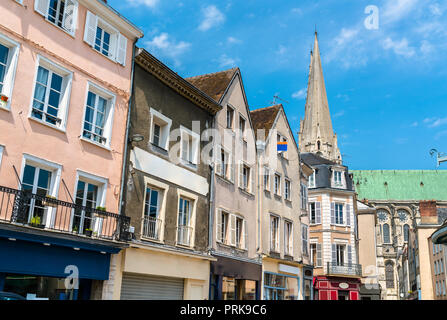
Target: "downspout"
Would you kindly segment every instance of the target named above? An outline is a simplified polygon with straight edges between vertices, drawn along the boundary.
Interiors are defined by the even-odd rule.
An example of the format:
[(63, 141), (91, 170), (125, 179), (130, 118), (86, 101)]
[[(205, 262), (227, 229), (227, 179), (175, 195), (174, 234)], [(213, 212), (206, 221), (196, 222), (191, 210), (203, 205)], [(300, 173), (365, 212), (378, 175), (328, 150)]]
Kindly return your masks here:
[[(208, 248), (208, 252), (212, 253), (211, 252), (213, 249), (213, 228), (214, 218), (213, 220), (214, 214), (214, 190), (215, 170), (214, 161), (212, 161), (210, 165), (211, 172), (210, 175), (210, 192), (209, 219), (209, 231)], [(211, 128), (213, 129), (215, 128), (216, 114), (213, 118)], [(215, 156), (215, 140), (213, 137), (213, 159)]]
[(133, 88), (134, 76), (135, 56), (136, 42), (138, 41), (138, 37), (134, 42), (132, 52), (131, 80), (130, 87), (130, 94), (128, 106), (127, 122), (126, 127), (125, 141), (123, 159), (122, 171), (121, 182), (119, 202), (119, 215), (123, 214), (123, 197), (125, 181), (126, 176), (125, 171), (127, 167), (128, 155), (127, 156), (128, 144), (128, 140), (130, 128), (131, 108), (132, 104)]

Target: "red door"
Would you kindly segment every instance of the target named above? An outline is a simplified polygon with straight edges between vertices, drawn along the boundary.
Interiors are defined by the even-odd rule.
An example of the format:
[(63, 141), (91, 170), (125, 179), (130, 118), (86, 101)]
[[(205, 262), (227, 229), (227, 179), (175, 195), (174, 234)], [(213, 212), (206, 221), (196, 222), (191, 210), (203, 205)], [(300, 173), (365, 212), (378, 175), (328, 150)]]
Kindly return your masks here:
[(331, 290), (330, 293), (330, 300), (338, 300), (338, 291), (336, 290)]
[(319, 300), (329, 300), (329, 294), (328, 290), (321, 290), (321, 289), (317, 292), (319, 292)]
[(350, 300), (359, 300), (359, 293), (356, 291), (350, 291)]

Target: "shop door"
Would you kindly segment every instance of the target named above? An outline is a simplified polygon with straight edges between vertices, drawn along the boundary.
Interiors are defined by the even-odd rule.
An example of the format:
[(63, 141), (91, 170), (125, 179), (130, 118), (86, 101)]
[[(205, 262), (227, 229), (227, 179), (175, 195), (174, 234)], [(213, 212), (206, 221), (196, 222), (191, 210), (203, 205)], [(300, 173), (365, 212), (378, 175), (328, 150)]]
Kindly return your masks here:
[(121, 300), (183, 300), (184, 286), (184, 279), (178, 278), (147, 276), (127, 274), (124, 274), (122, 279), (121, 296)]

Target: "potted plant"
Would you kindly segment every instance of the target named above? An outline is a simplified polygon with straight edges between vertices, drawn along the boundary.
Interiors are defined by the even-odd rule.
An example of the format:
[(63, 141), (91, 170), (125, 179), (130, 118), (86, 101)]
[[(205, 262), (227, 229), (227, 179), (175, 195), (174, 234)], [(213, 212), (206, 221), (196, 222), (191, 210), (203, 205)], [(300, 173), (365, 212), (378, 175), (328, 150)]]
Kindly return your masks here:
[(4, 107), (6, 107), (7, 104), (9, 99), (6, 95), (0, 94), (0, 105)]
[(84, 234), (89, 237), (93, 236), (92, 235), (92, 231), (93, 233), (92, 229), (87, 228), (87, 229), (84, 230)]
[(96, 210), (106, 212), (106, 207), (104, 207), (98, 206), (96, 209)]
[(41, 218), (40, 216), (36, 216), (31, 219), (31, 226), (43, 229), (44, 227), (45, 229), (45, 225), (43, 224), (41, 224)]
[(47, 206), (53, 207), (57, 207), (57, 203), (53, 200), (56, 200), (56, 197), (48, 195), (44, 198), (46, 199), (42, 201), (42, 205)]

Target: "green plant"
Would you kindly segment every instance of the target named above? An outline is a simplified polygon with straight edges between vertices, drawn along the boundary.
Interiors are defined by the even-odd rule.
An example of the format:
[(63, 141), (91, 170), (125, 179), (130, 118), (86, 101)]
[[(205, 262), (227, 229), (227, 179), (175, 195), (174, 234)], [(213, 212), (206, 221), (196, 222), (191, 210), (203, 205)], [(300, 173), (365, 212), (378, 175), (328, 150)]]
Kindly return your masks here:
[(96, 209), (97, 210), (106, 212), (104, 211), (106, 211), (106, 207), (104, 207), (98, 206)]
[(34, 216), (36, 217), (33, 217), (31, 221), (31, 225), (40, 225), (41, 223), (41, 218), (38, 216)]
[(88, 228), (86, 229), (84, 230), (86, 231), (91, 231), (93, 230)]

